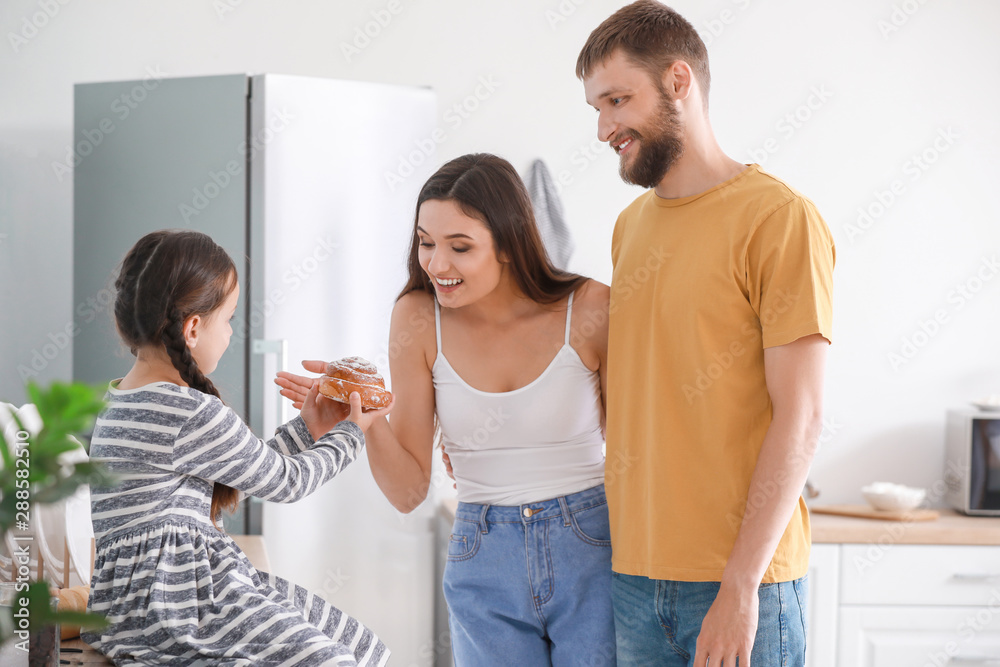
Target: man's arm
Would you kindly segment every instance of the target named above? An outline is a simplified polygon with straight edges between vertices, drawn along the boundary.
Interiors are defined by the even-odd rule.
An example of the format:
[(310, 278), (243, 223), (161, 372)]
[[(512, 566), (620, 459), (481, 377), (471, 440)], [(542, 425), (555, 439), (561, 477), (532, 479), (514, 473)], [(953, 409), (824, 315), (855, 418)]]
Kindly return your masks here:
[(818, 442), (821, 429), (823, 376), (828, 343), (822, 336), (816, 334), (800, 338), (790, 344), (764, 349), (765, 377), (772, 405), (772, 421), (765, 436), (749, 488), (746, 509), (738, 535), (724, 571), (719, 593), (703, 622), (694, 664), (714, 667), (736, 665), (735, 657), (740, 656), (740, 665), (750, 666), (750, 657), (758, 621), (758, 588), (801, 495)]

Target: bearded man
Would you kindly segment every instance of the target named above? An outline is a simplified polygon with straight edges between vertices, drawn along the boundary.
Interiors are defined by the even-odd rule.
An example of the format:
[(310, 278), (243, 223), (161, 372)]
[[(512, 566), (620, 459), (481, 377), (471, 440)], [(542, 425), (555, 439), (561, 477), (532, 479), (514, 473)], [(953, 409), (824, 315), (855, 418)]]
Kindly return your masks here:
[(588, 103), (598, 111), (598, 136), (618, 153), (622, 179), (648, 189), (620, 214), (613, 233), (607, 405), (607, 458), (636, 463), (606, 469), (613, 554), (613, 588), (618, 664), (713, 667), (803, 665), (807, 627), (806, 582), (810, 545), (809, 516), (801, 494), (820, 434), (824, 364), (832, 329), (832, 272), (836, 254), (830, 231), (811, 201), (774, 176), (726, 156), (716, 140), (708, 117), (710, 75), (706, 47), (688, 20), (656, 1), (642, 0), (620, 9), (591, 33), (576, 63)]

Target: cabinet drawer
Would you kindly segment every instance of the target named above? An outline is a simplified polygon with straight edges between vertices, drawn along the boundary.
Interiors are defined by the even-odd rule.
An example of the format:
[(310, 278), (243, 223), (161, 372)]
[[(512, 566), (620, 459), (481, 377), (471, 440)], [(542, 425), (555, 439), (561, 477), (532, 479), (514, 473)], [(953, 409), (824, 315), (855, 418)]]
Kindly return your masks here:
[(848, 544), (843, 546), (841, 562), (841, 604), (886, 604), (991, 606), (1000, 611), (1000, 546), (878, 545)]
[(841, 634), (838, 650), (838, 664), (853, 667), (995, 667), (1000, 664), (1000, 607), (930, 607), (846, 606), (841, 608), (840, 617)]

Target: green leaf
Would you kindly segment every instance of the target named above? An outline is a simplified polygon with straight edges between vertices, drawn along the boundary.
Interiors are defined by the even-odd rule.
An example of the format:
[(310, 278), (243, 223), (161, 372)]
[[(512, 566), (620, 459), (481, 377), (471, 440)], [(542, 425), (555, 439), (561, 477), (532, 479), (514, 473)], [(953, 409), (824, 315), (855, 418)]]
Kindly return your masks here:
[(0, 429), (0, 458), (2, 458), (4, 470), (9, 470), (13, 468), (13, 456), (9, 448), (2, 429)]
[[(80, 446), (71, 437), (87, 431), (105, 404), (103, 400), (104, 388), (78, 383), (53, 383), (45, 389), (31, 381), (27, 386), (27, 393), (37, 410), (42, 423), (41, 432), (29, 436), (27, 446), (29, 466), (27, 479), (31, 492), (29, 501), (32, 505), (56, 502), (76, 492), (80, 485), (89, 483), (109, 486), (116, 482), (101, 464), (92, 462), (64, 465), (59, 460), (62, 455)], [(11, 444), (0, 436), (0, 457), (4, 460), (0, 474), (0, 537), (6, 534), (16, 522), (17, 471), (25, 469), (16, 467), (18, 458), (10, 448)], [(15, 419), (19, 430), (26, 430), (15, 414)]]
[(100, 629), (108, 626), (108, 622), (105, 617), (94, 613), (75, 611), (57, 611), (48, 617), (52, 623), (56, 623), (66, 625), (77, 625), (87, 629)]

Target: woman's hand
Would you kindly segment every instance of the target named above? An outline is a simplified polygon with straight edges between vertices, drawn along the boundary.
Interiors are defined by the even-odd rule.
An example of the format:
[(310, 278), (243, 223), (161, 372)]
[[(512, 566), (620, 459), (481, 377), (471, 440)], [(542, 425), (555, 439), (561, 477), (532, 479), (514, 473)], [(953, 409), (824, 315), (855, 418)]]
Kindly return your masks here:
[(442, 453), (442, 458), (445, 468), (447, 474), (453, 481), (453, 488), (457, 488), (457, 481), (455, 477), (449, 455), (448, 454), (443, 443), (442, 443), (441, 447)]
[[(292, 400), (294, 408), (301, 410), (310, 388), (317, 384), (318, 379), (294, 374), (284, 371), (278, 371), (275, 383), (281, 387), (280, 395)], [(326, 362), (314, 360), (302, 361), (302, 366), (308, 371), (322, 375), (325, 371), (327, 366)]]

